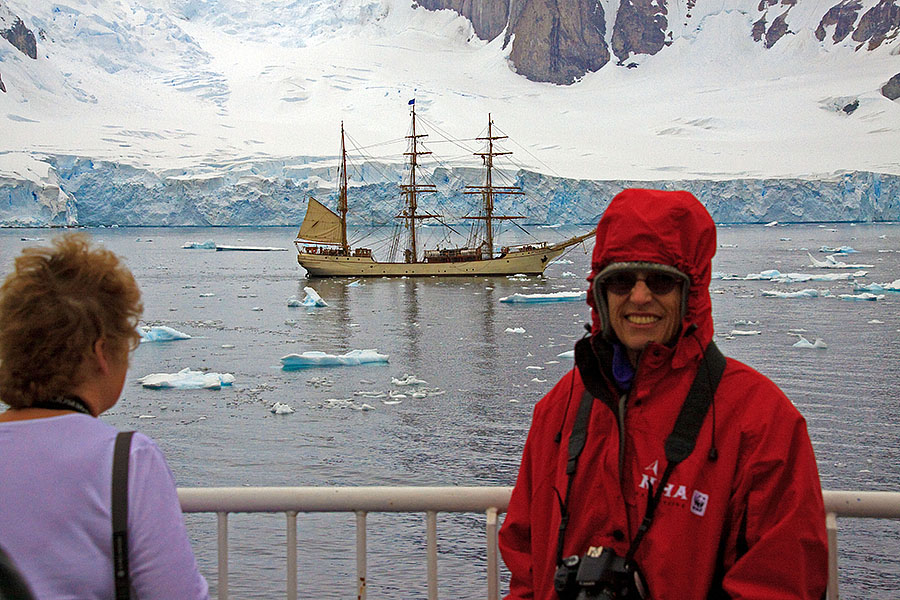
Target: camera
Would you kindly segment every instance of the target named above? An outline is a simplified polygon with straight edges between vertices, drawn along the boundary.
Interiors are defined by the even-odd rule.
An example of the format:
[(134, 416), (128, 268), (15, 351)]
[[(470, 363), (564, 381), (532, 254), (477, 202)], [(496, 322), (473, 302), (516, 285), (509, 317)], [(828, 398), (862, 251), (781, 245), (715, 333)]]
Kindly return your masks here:
[(554, 579), (554, 587), (560, 600), (629, 600), (644, 599), (648, 597), (646, 585), (636, 565), (619, 556), (611, 548), (597, 547), (590, 547), (582, 557), (575, 555), (564, 558), (558, 567)]

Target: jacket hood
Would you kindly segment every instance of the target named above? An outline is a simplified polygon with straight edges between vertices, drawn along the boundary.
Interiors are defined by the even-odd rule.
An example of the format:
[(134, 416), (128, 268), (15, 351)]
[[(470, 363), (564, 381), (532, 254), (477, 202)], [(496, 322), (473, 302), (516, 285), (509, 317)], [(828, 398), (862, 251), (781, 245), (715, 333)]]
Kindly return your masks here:
[[(695, 336), (700, 343), (687, 345), (680, 342), (676, 346), (676, 357), (682, 357), (681, 363), (699, 350), (700, 355), (712, 337), (713, 327), (709, 289), (712, 267), (711, 262), (716, 250), (716, 235), (715, 224), (706, 209), (691, 193), (684, 191), (664, 191), (641, 189), (626, 189), (615, 196), (602, 216), (598, 224), (590, 274), (587, 280), (592, 284), (597, 274), (612, 263), (644, 262), (670, 266), (688, 276), (690, 285), (681, 331), (684, 337)], [(602, 331), (602, 323), (591, 292), (587, 294), (588, 302), (592, 309), (592, 333), (596, 335)]]

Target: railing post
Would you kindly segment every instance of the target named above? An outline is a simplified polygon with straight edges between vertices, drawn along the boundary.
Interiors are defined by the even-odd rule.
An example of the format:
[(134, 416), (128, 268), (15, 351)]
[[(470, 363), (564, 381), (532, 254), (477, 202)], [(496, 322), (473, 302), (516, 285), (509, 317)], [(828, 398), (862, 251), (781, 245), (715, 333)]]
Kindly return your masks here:
[(837, 514), (829, 511), (826, 515), (826, 523), (828, 547), (828, 577), (827, 600), (839, 600), (838, 579), (839, 581), (838, 562), (837, 535)]
[(491, 507), (486, 510), (487, 573), (488, 592), (487, 596), (489, 600), (499, 600), (499, 578), (498, 555), (498, 511), (496, 507)]
[(357, 584), (358, 588), (357, 597), (358, 600), (365, 600), (367, 589), (367, 551), (366, 546), (367, 542), (366, 535), (366, 511), (356, 511), (357, 562)]
[(218, 564), (218, 600), (228, 600), (228, 542), (227, 538), (228, 522), (228, 512), (217, 512), (217, 519)]
[(286, 511), (287, 521), (287, 600), (297, 600), (297, 573), (298, 569), (297, 560), (297, 511)]
[(428, 596), (428, 600), (437, 600), (438, 596), (437, 579), (437, 535), (436, 531), (437, 511), (426, 511), (426, 540), (427, 562)]

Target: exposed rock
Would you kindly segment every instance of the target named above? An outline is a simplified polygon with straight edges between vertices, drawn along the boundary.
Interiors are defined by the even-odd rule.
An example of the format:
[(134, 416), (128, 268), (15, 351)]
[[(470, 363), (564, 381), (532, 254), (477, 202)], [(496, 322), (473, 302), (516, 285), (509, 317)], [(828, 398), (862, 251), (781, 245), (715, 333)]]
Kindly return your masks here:
[(890, 100), (895, 100), (900, 99), (900, 72), (892, 77), (890, 79), (881, 89), (882, 95), (883, 95)]
[(564, 84), (571, 84), (589, 72), (598, 70), (610, 60), (609, 50), (605, 42), (605, 17), (601, 4), (591, 0), (526, 0), (511, 7), (509, 30), (514, 33), (510, 58), (517, 72), (532, 80)]
[[(758, 6), (758, 11), (763, 13), (760, 19), (755, 22), (752, 29), (751, 34), (753, 40), (758, 42), (763, 41), (766, 48), (771, 48), (776, 43), (785, 35), (790, 32), (787, 21), (788, 15), (792, 7), (796, 4), (797, 0), (761, 0)], [(771, 21), (771, 25), (766, 26), (769, 22), (769, 8), (776, 6), (784, 7), (778, 15)], [(781, 10), (774, 7), (773, 11)]]
[(6, 93), (7, 91), (5, 86), (2, 80), (2, 77), (0, 77), (0, 92)]
[(626, 59), (633, 54), (656, 54), (664, 46), (666, 41), (665, 37), (668, 26), (666, 2), (658, 2), (654, 0), (634, 0), (630, 2), (622, 2), (617, 13), (611, 43), (612, 51), (619, 60), (619, 64), (623, 64)]
[[(0, 37), (3, 37), (19, 50), (28, 56), (33, 59), (37, 59), (37, 46), (34, 34), (25, 25), (20, 18), (14, 16), (13, 25), (7, 28), (2, 28), (3, 20), (0, 20)], [(0, 9), (6, 8), (0, 5)]]
[(492, 0), (488, 2), (477, 0), (417, 0), (418, 5), (430, 10), (450, 9), (469, 19), (472, 23), (474, 31), (479, 38), (485, 40), (492, 40), (501, 34), (506, 27), (509, 19), (509, 0)]
[(853, 32), (853, 29), (860, 10), (862, 9), (862, 3), (858, 0), (845, 0), (828, 10), (821, 20), (815, 32), (816, 38), (823, 42), (827, 34), (825, 28), (833, 26), (834, 30), (832, 37), (833, 42), (837, 43), (842, 41)]
[(868, 41), (868, 50), (872, 50), (878, 47), (887, 39), (895, 39), (900, 31), (900, 5), (896, 4), (899, 0), (881, 0), (878, 4), (866, 12), (860, 19), (855, 31), (852, 35), (852, 39), (861, 44)]

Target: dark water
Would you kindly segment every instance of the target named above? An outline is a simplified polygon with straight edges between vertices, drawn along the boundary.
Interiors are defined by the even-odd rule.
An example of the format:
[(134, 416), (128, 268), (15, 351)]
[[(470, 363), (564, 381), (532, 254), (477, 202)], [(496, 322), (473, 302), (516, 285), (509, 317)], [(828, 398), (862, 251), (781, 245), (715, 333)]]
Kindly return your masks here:
[[(261, 229), (103, 229), (90, 232), (126, 259), (143, 289), (146, 324), (167, 325), (195, 336), (188, 341), (143, 345), (136, 351), (122, 401), (103, 418), (121, 428), (138, 428), (156, 439), (166, 454), (180, 486), (379, 485), (512, 485), (534, 405), (570, 367), (571, 359), (559, 358), (582, 334), (590, 313), (581, 301), (518, 306), (498, 302), (506, 295), (583, 289), (590, 256), (580, 247), (549, 267), (544, 278), (448, 278), (363, 280), (357, 288), (349, 279), (306, 281), (291, 245), (294, 228)], [(835, 294), (852, 292), (848, 282), (779, 285), (768, 282), (716, 280), (712, 287), (717, 340), (724, 353), (753, 365), (780, 385), (807, 418), (825, 489), (900, 490), (900, 427), (897, 388), (900, 368), (900, 293), (876, 302), (852, 302), (829, 298), (790, 300), (760, 297), (760, 290), (830, 289)], [(772, 226), (721, 227), (714, 270), (743, 275), (773, 268), (785, 272), (812, 272), (805, 249), (822, 260), (818, 247), (849, 245), (861, 251), (843, 260), (874, 265), (864, 281), (883, 283), (900, 278), (900, 225)], [(426, 597), (424, 515), (369, 515), (369, 598)], [(840, 522), (841, 593), (844, 598), (896, 598), (900, 583), (900, 523), (845, 519)], [(300, 597), (345, 598), (355, 595), (354, 515), (300, 515)], [(229, 524), (232, 598), (268, 598), (283, 595), (285, 578), (284, 515), (232, 515)], [(443, 598), (484, 597), (484, 518), (473, 515), (439, 516), (439, 589)], [(134, 380), (149, 373), (171, 373), (186, 367), (235, 374), (235, 386), (217, 391), (146, 391)], [(336, 354), (370, 347), (390, 356), (389, 364), (281, 372), (279, 357), (314, 349)], [(201, 568), (215, 591), (215, 516), (187, 516)], [(0, 230), (0, 273), (5, 274), (18, 250), (53, 234), (46, 230)], [(221, 252), (181, 249), (184, 242), (211, 239), (220, 244), (284, 247), (286, 252)], [(288, 297), (303, 298), (305, 285), (312, 285), (330, 306), (323, 308), (288, 308)], [(417, 399), (390, 380), (409, 374), (426, 381), (429, 395)], [(830, 346), (827, 350), (793, 349), (792, 329), (803, 329), (809, 341), (821, 336)], [(400, 403), (390, 405), (355, 392), (407, 393)], [(268, 411), (273, 402), (288, 402), (297, 412), (278, 416)], [(722, 337), (733, 329), (756, 329), (760, 335)], [(758, 321), (759, 325), (735, 325), (739, 320)], [(572, 232), (542, 231), (560, 238)], [(353, 410), (366, 402), (375, 410)]]

